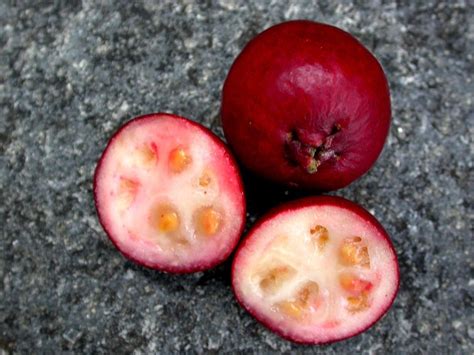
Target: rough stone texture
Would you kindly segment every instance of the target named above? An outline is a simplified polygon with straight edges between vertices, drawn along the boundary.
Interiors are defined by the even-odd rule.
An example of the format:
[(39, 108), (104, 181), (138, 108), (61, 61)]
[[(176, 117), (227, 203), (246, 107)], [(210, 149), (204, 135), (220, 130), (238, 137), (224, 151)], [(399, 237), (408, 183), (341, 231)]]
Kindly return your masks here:
[[(7, 353), (97, 352), (140, 353), (208, 352), (377, 353), (474, 353), (473, 173), (474, 127), (473, 95), (474, 10), (470, 1), (310, 1), (219, 1), (28, 1), (0, 1), (0, 181), (1, 185), (0, 294), (0, 349)], [(220, 89), (233, 58), (253, 35), (279, 21), (297, 18), (313, 19), (340, 26), (357, 36), (381, 60), (391, 83), (393, 106), (391, 134), (382, 157), (368, 175), (337, 194), (359, 202), (379, 218), (393, 237), (399, 256), (402, 280), (400, 292), (392, 310), (374, 327), (362, 335), (332, 346), (314, 347), (292, 345), (269, 332), (238, 307), (232, 296), (229, 280), (229, 262), (209, 272), (177, 277), (143, 269), (125, 260), (117, 253), (98, 224), (92, 198), (92, 176), (95, 164), (109, 137), (121, 124), (135, 115), (156, 111), (171, 111), (200, 121), (222, 136), (218, 121)], [(248, 177), (250, 223), (272, 204), (297, 195), (263, 186)]]

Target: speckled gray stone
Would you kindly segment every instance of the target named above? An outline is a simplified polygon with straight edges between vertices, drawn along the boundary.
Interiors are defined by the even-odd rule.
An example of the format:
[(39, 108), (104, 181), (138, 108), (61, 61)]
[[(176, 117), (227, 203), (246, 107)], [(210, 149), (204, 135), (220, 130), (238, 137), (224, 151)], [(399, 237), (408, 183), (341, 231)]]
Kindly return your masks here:
[[(387, 353), (472, 354), (474, 350), (473, 174), (474, 128), (473, 92), (474, 12), (472, 1), (291, 1), (203, 1), (0, 1), (0, 181), (1, 185), (0, 294), (0, 352), (22, 353), (93, 352), (104, 353), (262, 353), (275, 352), (308, 353)], [(264, 329), (235, 303), (230, 287), (229, 262), (209, 272), (177, 277), (143, 269), (124, 259), (113, 247), (98, 224), (92, 197), (92, 175), (98, 158), (112, 132), (134, 115), (157, 111), (170, 111), (201, 122), (222, 136), (218, 118), (221, 86), (233, 59), (252, 36), (274, 23), (294, 18), (306, 18), (334, 24), (353, 33), (374, 52), (384, 66), (390, 82), (393, 102), (393, 122), (389, 140), (381, 157), (369, 174), (337, 194), (355, 200), (373, 212), (391, 234), (399, 256), (402, 286), (392, 309), (378, 324), (364, 334), (337, 344), (323, 347), (298, 346), (281, 339)], [(246, 178), (249, 195), (249, 225), (271, 205), (298, 194), (261, 187), (252, 179)]]

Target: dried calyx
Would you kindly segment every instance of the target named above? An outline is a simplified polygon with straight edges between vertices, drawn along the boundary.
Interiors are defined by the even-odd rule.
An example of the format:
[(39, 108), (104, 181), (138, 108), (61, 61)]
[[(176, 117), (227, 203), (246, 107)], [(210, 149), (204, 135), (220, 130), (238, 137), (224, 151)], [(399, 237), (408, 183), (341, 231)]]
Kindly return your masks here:
[(330, 159), (334, 159), (338, 160), (340, 157), (339, 153), (332, 149), (332, 142), (336, 134), (341, 131), (341, 124), (335, 124), (328, 135), (317, 133), (310, 133), (301, 129), (294, 129), (288, 133), (286, 143), (286, 151), (290, 162), (303, 168), (307, 173), (312, 174), (316, 172), (321, 164)]

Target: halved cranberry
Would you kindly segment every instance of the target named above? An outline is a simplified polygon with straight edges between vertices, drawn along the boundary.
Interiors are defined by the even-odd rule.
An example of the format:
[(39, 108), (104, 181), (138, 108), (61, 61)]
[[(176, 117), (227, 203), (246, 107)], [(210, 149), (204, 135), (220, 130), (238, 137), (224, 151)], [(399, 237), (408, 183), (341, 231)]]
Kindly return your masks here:
[(389, 237), (379, 222), (363, 208), (347, 200), (337, 197), (314, 197), (295, 201), (281, 206), (264, 217), (255, 225), (236, 252), (232, 270), (232, 283), (235, 294), (240, 304), (269, 329), (287, 339), (300, 343), (319, 344), (337, 341), (359, 334), (371, 326), (386, 313), (393, 302), (399, 286), (399, 275), (397, 257)]
[(196, 123), (175, 115), (159, 113), (138, 117), (123, 125), (109, 142), (97, 166), (94, 182), (94, 195), (100, 222), (113, 243), (125, 256), (144, 266), (171, 272), (192, 272), (211, 268), (228, 257), (238, 241), (244, 225), (245, 215), (245, 201), (238, 167), (224, 144), (210, 131)]

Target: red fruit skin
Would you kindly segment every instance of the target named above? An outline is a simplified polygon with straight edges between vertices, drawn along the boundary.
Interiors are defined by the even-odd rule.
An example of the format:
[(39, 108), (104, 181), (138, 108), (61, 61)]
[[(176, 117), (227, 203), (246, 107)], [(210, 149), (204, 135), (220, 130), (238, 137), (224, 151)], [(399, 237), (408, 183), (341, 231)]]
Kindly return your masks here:
[[(309, 21), (299, 20), (278, 24), (261, 33), (249, 42), (234, 62), (224, 83), (221, 110), (222, 122), (226, 138), (238, 157), (247, 168), (267, 179), (290, 186), (323, 191), (333, 190), (344, 187), (367, 172), (380, 155), (389, 130), (391, 115), (389, 87), (382, 68), (374, 56), (358, 41), (348, 33), (329, 25)], [(320, 164), (316, 172), (310, 173), (311, 167), (309, 148), (318, 149), (316, 155)]]
[(326, 342), (314, 342), (306, 341), (288, 336), (282, 332), (273, 324), (271, 320), (265, 318), (255, 309), (244, 302), (235, 286), (234, 280), (239, 271), (237, 263), (239, 251), (245, 247), (251, 238), (252, 234), (256, 232), (266, 221), (275, 217), (282, 213), (310, 206), (333, 206), (347, 209), (356, 214), (375, 227), (383, 235), (396, 257), (396, 252), (392, 242), (388, 234), (376, 218), (363, 208), (355, 203), (341, 197), (333, 196), (317, 196), (315, 197), (309, 197), (285, 203), (271, 210), (265, 215), (261, 217), (242, 240), (235, 253), (231, 269), (232, 289), (237, 301), (241, 307), (248, 311), (257, 321), (270, 330), (281, 337), (289, 341), (300, 344), (311, 345), (325, 345), (345, 340), (361, 334), (370, 328), (382, 318), (392, 306), (394, 302), (400, 286), (400, 273), (398, 263), (396, 261), (396, 273), (397, 285), (392, 299), (388, 302), (385, 308), (376, 319), (365, 328), (358, 331), (346, 337), (336, 339)]
[(236, 247), (240, 239), (235, 237), (235, 241), (229, 249), (228, 253), (224, 254), (219, 258), (207, 264), (202, 264), (192, 267), (187, 267), (167, 265), (165, 266), (158, 263), (147, 263), (142, 260), (135, 258), (126, 252), (120, 249), (117, 243), (111, 235), (106, 224), (100, 216), (97, 195), (97, 180), (105, 153), (111, 144), (120, 134), (120, 132), (133, 122), (137, 120), (145, 119), (156, 116), (158, 117), (164, 115), (188, 122), (210, 137), (214, 142), (225, 150), (235, 170), (239, 185), (240, 195), (242, 199), (243, 207), (243, 216), (242, 221), (238, 235), (241, 236), (245, 226), (246, 202), (243, 183), (238, 167), (237, 163), (226, 145), (211, 131), (207, 128), (195, 122), (175, 114), (159, 112), (138, 116), (128, 121), (117, 130), (110, 139), (98, 162), (94, 173), (93, 184), (94, 201), (98, 218), (100, 223), (108, 238), (124, 257), (137, 264), (148, 268), (174, 274), (187, 274), (207, 270), (212, 268), (225, 261)]

